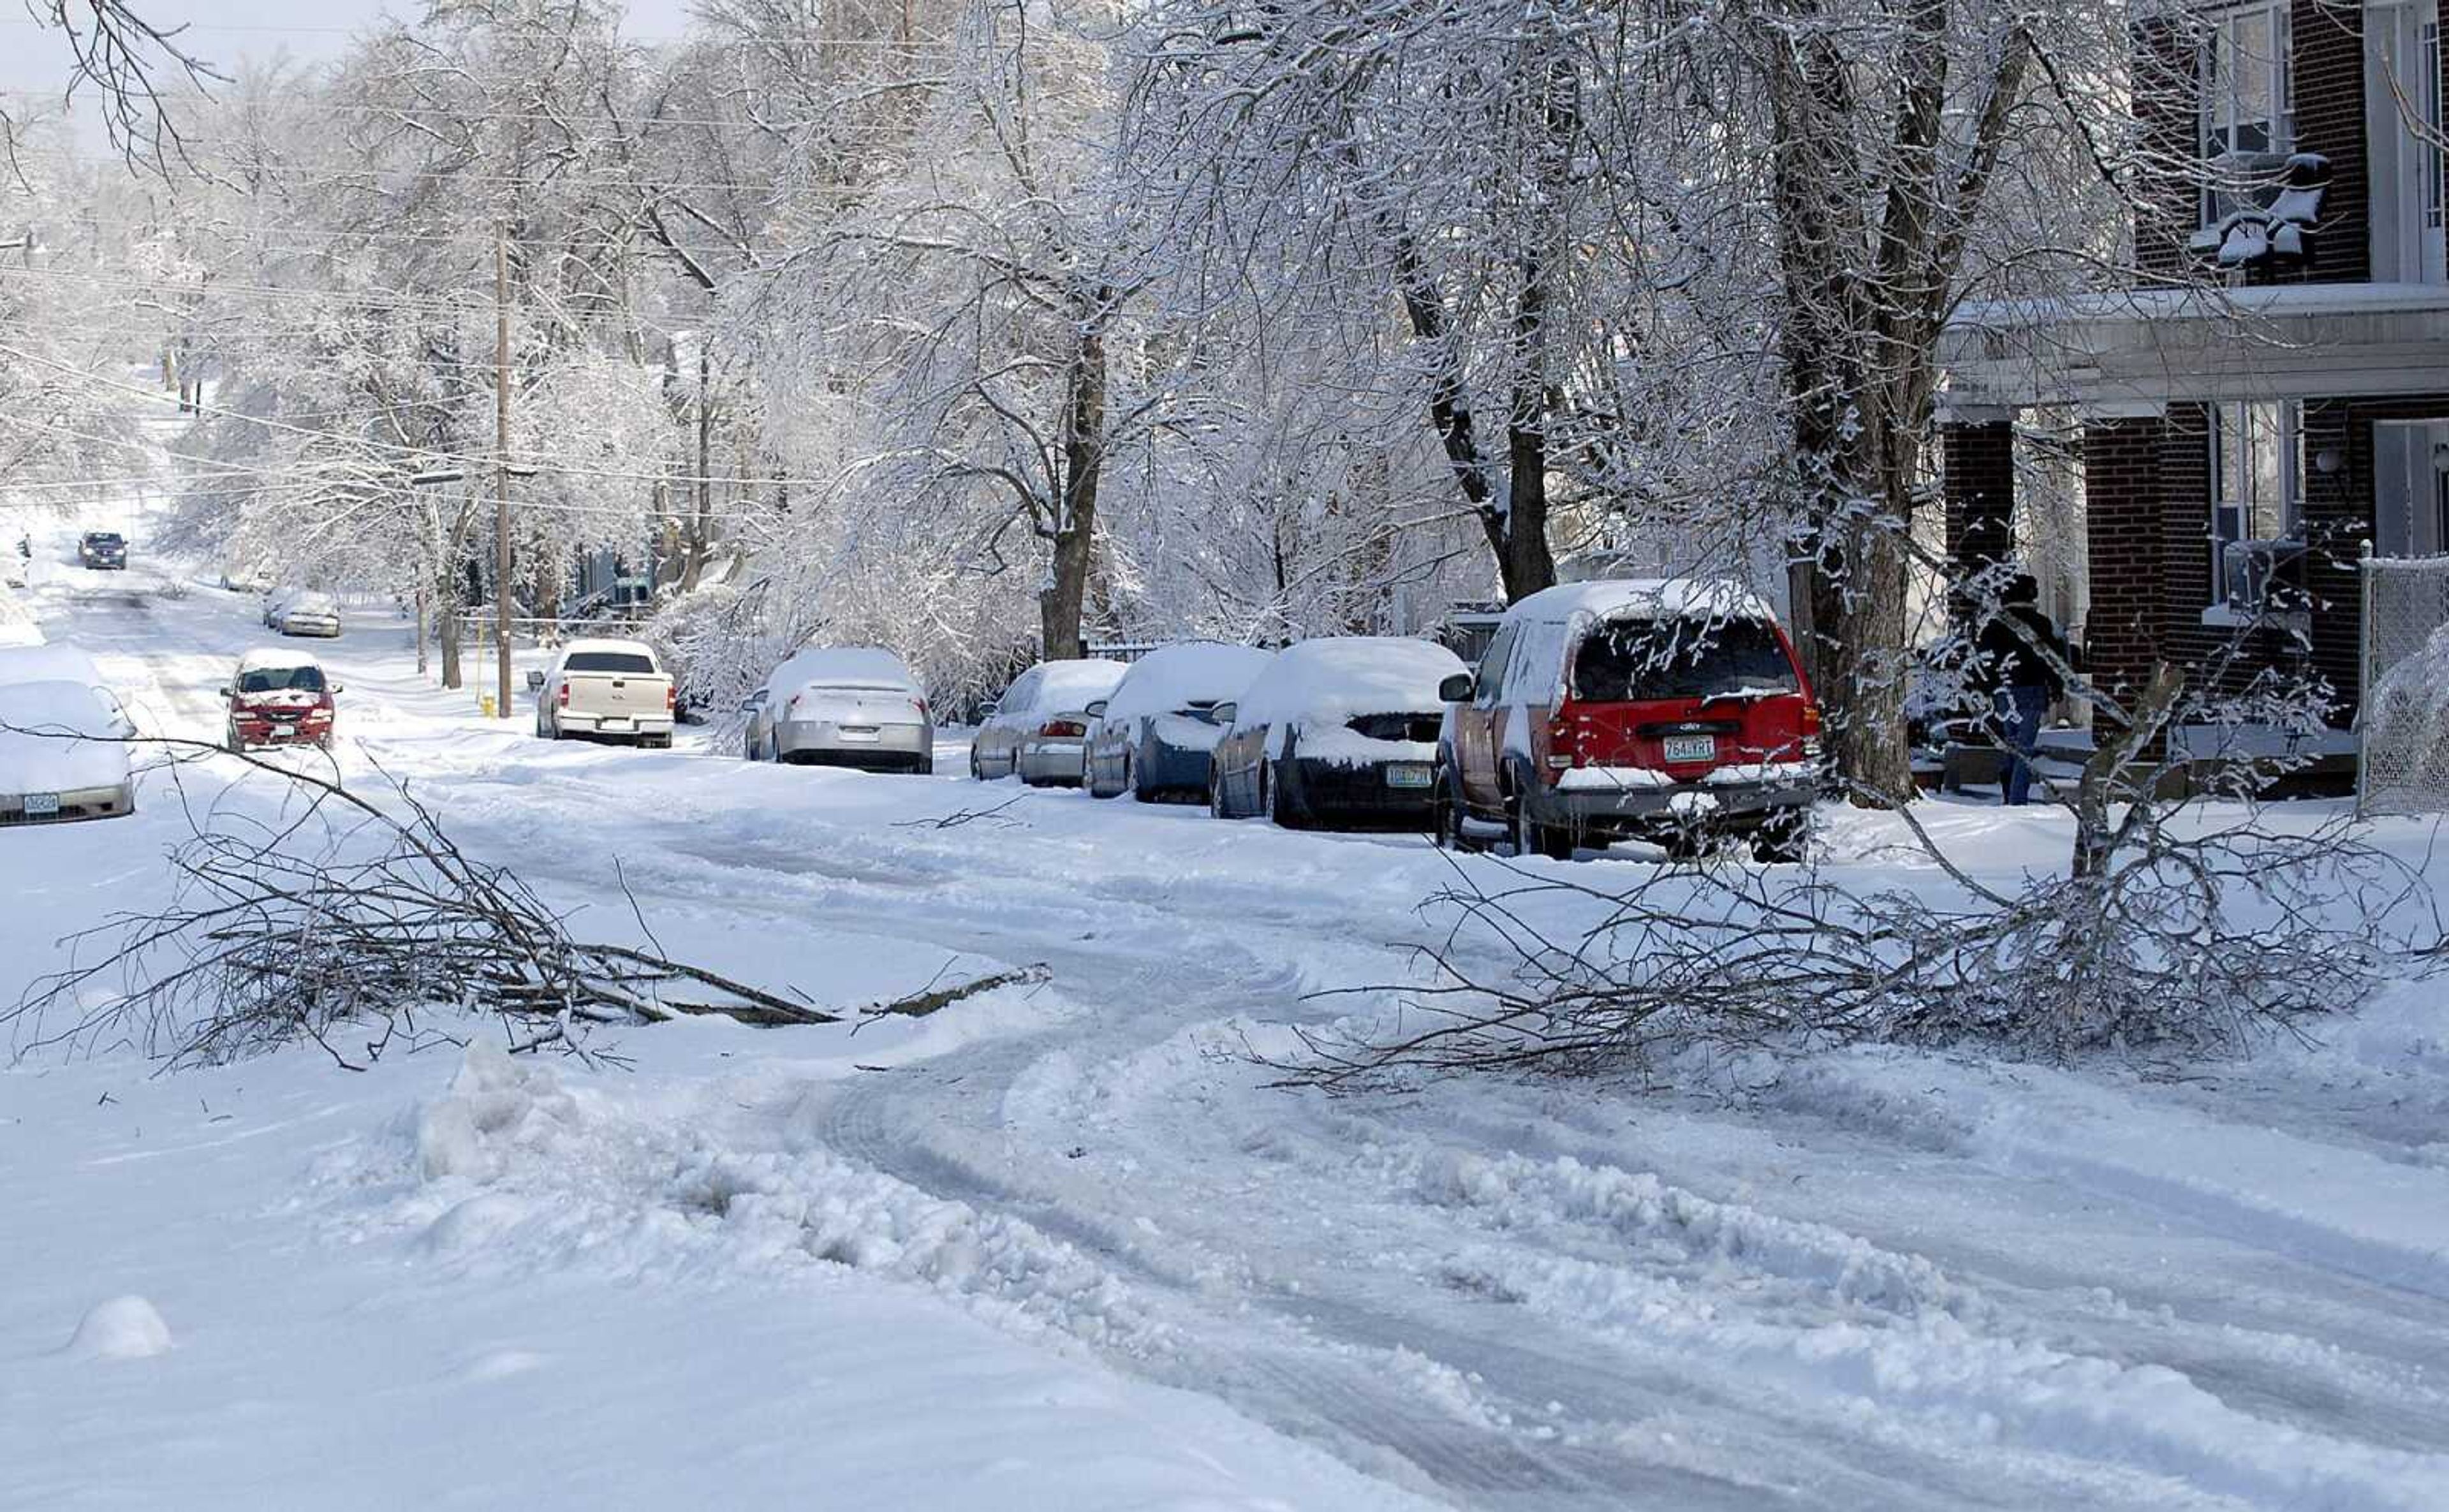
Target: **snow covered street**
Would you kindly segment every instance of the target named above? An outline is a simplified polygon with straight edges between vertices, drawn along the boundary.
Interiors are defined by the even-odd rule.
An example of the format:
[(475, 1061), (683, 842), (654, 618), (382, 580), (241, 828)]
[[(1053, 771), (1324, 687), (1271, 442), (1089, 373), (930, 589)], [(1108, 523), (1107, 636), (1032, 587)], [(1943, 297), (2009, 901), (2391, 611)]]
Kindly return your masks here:
[[(402, 777), (463, 847), (576, 910), (593, 937), (636, 940), (837, 1008), (1039, 962), (1051, 975), (912, 1021), (777, 1031), (694, 1021), (602, 1039), (628, 1068), (494, 1054), (485, 1025), (427, 1024), (480, 1047), (394, 1048), (362, 1075), (314, 1050), (167, 1076), (125, 1046), (29, 1050), (0, 1082), (0, 1507), (671, 1506), (2407, 1509), (2449, 1506), (2449, 1024), (2437, 984), (2403, 986), (2310, 1043), (2212, 1067), (2045, 1066), (1902, 1050), (1660, 1067), (1647, 1082), (1446, 1081), (1391, 1097), (1272, 1086), (1302, 1028), (1389, 1014), (1440, 921), (1421, 905), (1456, 864), (1417, 836), (1302, 834), (1164, 806), (970, 782), (951, 743), (929, 778), (751, 764), (695, 726), (668, 752), (548, 742), (418, 679), (396, 615), (357, 606), (322, 660), (344, 684), (337, 763), (353, 784)], [(269, 813), (275, 784), (222, 758), (145, 776), (133, 819), (0, 832), (0, 994), (65, 962), (64, 937), (169, 885), (159, 856), (212, 804)], [(28, 595), (48, 637), (90, 650), (150, 734), (219, 738), (221, 682), (260, 631), (253, 599), (157, 573), (92, 574), (60, 564), (61, 531)], [(2064, 814), (1935, 803), (1926, 822), (1970, 839), (1998, 877), (2065, 853)], [(171, 1347), (129, 1360), (66, 1349), (89, 1308), (131, 1294), (159, 1309)], [(1878, 820), (1842, 819), (1838, 866), (1893, 867)], [(2392, 820), (2379, 840), (2449, 882), (2423, 825)], [(1594, 885), (1645, 859), (1580, 863)]]

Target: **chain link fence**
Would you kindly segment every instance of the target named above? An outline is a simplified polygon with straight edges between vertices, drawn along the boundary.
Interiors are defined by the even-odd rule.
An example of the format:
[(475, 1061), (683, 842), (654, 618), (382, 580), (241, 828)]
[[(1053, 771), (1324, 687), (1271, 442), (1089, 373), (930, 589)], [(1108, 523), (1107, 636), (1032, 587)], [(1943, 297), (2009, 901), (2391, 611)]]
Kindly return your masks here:
[(2366, 558), (2362, 564), (2362, 663), (2358, 804), (2361, 814), (2449, 813), (2449, 556), (2407, 559)]

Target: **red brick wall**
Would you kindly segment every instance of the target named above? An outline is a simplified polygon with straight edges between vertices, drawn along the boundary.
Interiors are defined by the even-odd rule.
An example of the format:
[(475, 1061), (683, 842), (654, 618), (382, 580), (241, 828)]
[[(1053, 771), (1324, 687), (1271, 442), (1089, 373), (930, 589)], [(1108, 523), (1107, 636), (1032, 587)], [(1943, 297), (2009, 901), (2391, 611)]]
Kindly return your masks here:
[(2123, 699), (2139, 688), (2161, 651), (2164, 604), (2161, 573), (2166, 508), (2162, 501), (2161, 475), (2165, 425), (2154, 417), (2087, 421), (2083, 440), (2091, 611), (2084, 635), (2092, 680), (2106, 692)]
[(1944, 482), (1945, 545), (1948, 560), (1973, 570), (2005, 559), (2013, 550), (2014, 429), (2010, 422), (1945, 423), (1939, 427)]
[(2136, 21), (2130, 29), (2134, 78), (2132, 101), (2144, 167), (2132, 187), (2134, 203), (2133, 258), (2145, 283), (2186, 278), (2196, 260), (2186, 243), (2200, 222), (2200, 184), (2180, 166), (2199, 160), (2199, 29), (2183, 17), (2154, 16)]
[[(2333, 169), (2311, 258), (2303, 263), (2254, 269), (2248, 282), (2358, 282), (2370, 278), (2367, 165), (2364, 123), (2361, 0), (2291, 0), (2289, 15), (2297, 149), (2325, 155)], [(2132, 25), (2133, 108), (2147, 167), (2135, 189), (2134, 258), (2143, 282), (2215, 275), (2216, 265), (2186, 245), (2200, 224), (2199, 136), (2201, 31), (2184, 17), (2150, 17)], [(2204, 4), (2196, 14), (2215, 14), (2220, 8)]]

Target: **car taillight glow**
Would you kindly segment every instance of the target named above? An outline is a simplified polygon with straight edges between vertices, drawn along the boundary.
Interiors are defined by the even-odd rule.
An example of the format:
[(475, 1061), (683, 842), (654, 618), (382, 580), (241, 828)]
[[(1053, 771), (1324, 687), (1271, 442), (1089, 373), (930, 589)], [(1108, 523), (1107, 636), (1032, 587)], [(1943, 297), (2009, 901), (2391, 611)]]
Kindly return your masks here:
[(677, 693), (676, 686), (668, 683), (665, 690), (665, 707), (667, 713), (675, 712), (677, 704)]
[(566, 681), (558, 688), (557, 699), (557, 706), (567, 708), (569, 701), (569, 687)]
[(923, 722), (930, 717), (927, 702), (922, 697), (914, 700), (914, 704), (917, 715)]
[(1549, 753), (1545, 765), (1549, 773), (1564, 772), (1586, 763), (1578, 734), (1576, 721), (1571, 718), (1569, 710), (1561, 707), (1549, 722)]
[(1040, 736), (1048, 737), (1076, 738), (1086, 736), (1085, 725), (1075, 720), (1056, 719), (1042, 723), (1038, 732)]
[(1802, 711), (1801, 733), (1807, 738), (1820, 737), (1822, 732), (1822, 714), (1817, 702), (1806, 700)]

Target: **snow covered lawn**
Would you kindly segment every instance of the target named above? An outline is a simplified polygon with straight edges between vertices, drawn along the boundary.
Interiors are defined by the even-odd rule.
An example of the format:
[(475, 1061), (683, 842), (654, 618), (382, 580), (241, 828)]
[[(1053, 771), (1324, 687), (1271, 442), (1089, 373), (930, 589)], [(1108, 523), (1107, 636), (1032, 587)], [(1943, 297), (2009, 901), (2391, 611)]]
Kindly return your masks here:
[[(1695, 1059), (1632, 1083), (1448, 1081), (1374, 1100), (1282, 1090), (1251, 1057), (1291, 1052), (1292, 1028), (1388, 1012), (1391, 995), (1311, 996), (1402, 981), (1449, 863), (1416, 837), (1294, 834), (1175, 808), (966, 782), (949, 747), (933, 780), (745, 764), (689, 732), (671, 753), (539, 742), (414, 677), (401, 630), (358, 612), (323, 658), (342, 682), (340, 769), (404, 775), (470, 852), (510, 864), (602, 938), (639, 938), (624, 887), (672, 954), (841, 1006), (1011, 965), (1052, 971), (916, 1023), (770, 1032), (695, 1023), (613, 1036), (629, 1071), (431, 1047), (352, 1076), (315, 1051), (166, 1078), (123, 1049), (28, 1056), (0, 1083), (0, 1506), (1551, 1507), (2424, 1509), (2449, 1505), (2449, 1022), (2437, 986), (2405, 986), (2323, 1037), (2230, 1064), (2051, 1068), (1968, 1056), (1862, 1049), (1800, 1065)], [(87, 645), (155, 731), (195, 734), (230, 659), (258, 638), (249, 599), (54, 583), (36, 597), (48, 633)], [(159, 773), (130, 821), (0, 834), (0, 996), (62, 960), (55, 940), (165, 884), (159, 852), (184, 829)], [(2064, 855), (2064, 818), (1945, 803), (1928, 813), (2000, 877)], [(189, 802), (273, 803), (270, 785), (218, 758), (183, 775)], [(124, 1305), (88, 1330), (138, 1356), (67, 1348), (91, 1308), (126, 1296), (157, 1310), (171, 1347), (146, 1354), (146, 1314)], [(1841, 865), (1902, 870), (1877, 820), (1839, 829)], [(2405, 820), (2378, 833), (2419, 862), (2429, 833)]]

